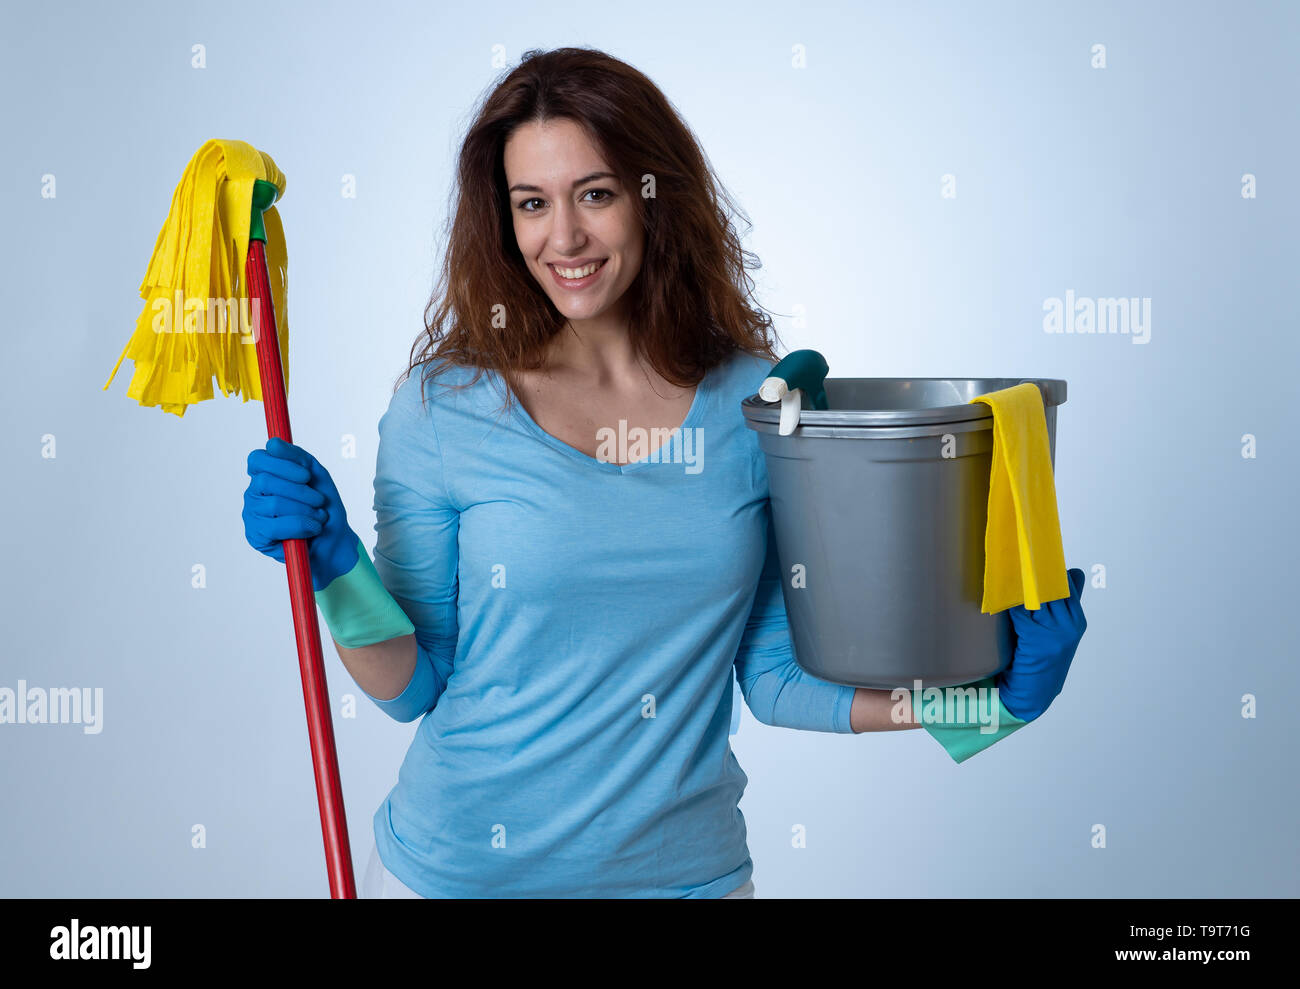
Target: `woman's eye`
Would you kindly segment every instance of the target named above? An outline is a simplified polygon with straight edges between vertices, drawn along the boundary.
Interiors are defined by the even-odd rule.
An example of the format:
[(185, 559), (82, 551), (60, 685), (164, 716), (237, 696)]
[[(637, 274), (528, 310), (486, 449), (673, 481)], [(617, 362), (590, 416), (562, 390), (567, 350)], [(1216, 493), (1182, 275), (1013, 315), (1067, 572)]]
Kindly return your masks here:
[[(584, 197), (593, 193), (599, 194), (602, 198), (588, 201), (599, 203), (607, 202), (613, 196), (613, 191), (605, 189), (591, 189), (584, 193)], [(540, 203), (544, 201), (536, 197), (522, 201), (519, 205), (519, 209), (526, 212), (533, 212), (538, 210), (529, 208), (529, 203)]]

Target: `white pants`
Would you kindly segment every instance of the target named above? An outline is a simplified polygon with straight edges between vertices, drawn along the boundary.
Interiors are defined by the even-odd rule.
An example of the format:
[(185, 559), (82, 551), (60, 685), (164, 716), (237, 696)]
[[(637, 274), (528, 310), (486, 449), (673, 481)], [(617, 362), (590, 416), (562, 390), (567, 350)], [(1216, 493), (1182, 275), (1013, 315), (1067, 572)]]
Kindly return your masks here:
[[(372, 845), (372, 849), (359, 894), (360, 898), (410, 898), (419, 899), (423, 897), (405, 885), (384, 866), (379, 856), (376, 846)], [(722, 898), (755, 898), (752, 878), (741, 886)]]

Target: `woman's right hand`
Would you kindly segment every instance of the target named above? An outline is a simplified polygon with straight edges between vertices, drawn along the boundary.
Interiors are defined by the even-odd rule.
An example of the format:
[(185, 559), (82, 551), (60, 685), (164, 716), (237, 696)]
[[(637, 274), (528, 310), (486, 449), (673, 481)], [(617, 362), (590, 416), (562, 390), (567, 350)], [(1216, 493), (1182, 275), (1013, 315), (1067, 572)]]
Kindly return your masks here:
[(314, 590), (322, 590), (335, 578), (351, 570), (358, 561), (358, 538), (348, 524), (345, 510), (333, 480), (323, 466), (306, 450), (277, 438), (271, 438), (264, 449), (253, 449), (248, 458), (249, 484), (245, 492), (243, 514), (246, 538), (253, 549), (284, 563), (283, 540), (306, 539)]

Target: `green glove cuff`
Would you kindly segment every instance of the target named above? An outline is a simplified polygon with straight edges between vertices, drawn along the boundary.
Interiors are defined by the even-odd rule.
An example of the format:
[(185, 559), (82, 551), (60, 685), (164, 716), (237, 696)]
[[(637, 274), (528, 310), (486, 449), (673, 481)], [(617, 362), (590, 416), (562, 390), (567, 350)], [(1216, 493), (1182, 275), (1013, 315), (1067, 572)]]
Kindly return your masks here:
[[(1027, 724), (1009, 712), (998, 697), (996, 713), (988, 708), (991, 695), (978, 692), (995, 690), (995, 678), (988, 677), (974, 683), (945, 688), (926, 688), (921, 691), (912, 690), (913, 711), (916, 718), (958, 764), (962, 762)], [(973, 687), (977, 692), (969, 693)]]
[(383, 585), (364, 544), (358, 538), (358, 561), (350, 571), (335, 578), (322, 590), (315, 592), (315, 598), (334, 641), (346, 648), (355, 648), (414, 633), (414, 626)]

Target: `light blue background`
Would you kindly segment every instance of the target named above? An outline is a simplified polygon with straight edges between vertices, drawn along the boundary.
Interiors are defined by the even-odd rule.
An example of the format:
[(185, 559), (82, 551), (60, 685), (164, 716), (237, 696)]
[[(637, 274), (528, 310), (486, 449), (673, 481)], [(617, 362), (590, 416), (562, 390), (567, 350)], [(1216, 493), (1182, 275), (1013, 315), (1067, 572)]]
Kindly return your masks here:
[[(136, 292), (175, 183), (191, 153), (208, 137), (238, 137), (270, 152), (289, 179), (282, 210), (290, 258), (291, 400), (295, 438), (327, 464), (368, 546), (377, 422), (418, 331), (435, 272), (455, 150), (479, 95), (528, 48), (598, 46), (644, 70), (678, 107), (753, 223), (745, 244), (763, 259), (757, 298), (774, 312), (786, 349), (812, 345), (827, 354), (834, 376), (1047, 376), (1070, 383), (1057, 425), (1057, 486), (1068, 566), (1105, 567), (1108, 587), (1084, 589), (1089, 627), (1064, 691), (1045, 717), (959, 767), (922, 731), (840, 736), (766, 728), (746, 713), (733, 745), (751, 780), (744, 800), (758, 896), (1293, 896), (1298, 894), (1293, 710), (1298, 688), (1295, 595), (1297, 166), (1297, 6), (1249, 3), (953, 4), (373, 4), (26, 4), (8, 10), (3, 43), (4, 389), (0, 686), (102, 686), (104, 731), (86, 736), (77, 725), (0, 725), (0, 896), (327, 896), (327, 885), (283, 569), (245, 545), (240, 517), (247, 451), (266, 440), (261, 404), (220, 398), (177, 419), (124, 398), (131, 365), (101, 392), (141, 306)], [(330, 648), (327, 665), (358, 882), (371, 846), (371, 814), (392, 784), (414, 726), (392, 723), (363, 699)], [(1152, 338), (1045, 335), (1041, 305), (1071, 289), (1079, 296), (1152, 298)], [(1241, 197), (1242, 174), (1257, 175), (1258, 199)], [(57, 459), (41, 459), (42, 435), (57, 436)], [(1258, 458), (1242, 459), (1242, 434), (1257, 436)], [(206, 826), (207, 848), (190, 848), (192, 824)], [(1106, 45), (1107, 68), (1090, 68), (1093, 44)], [(339, 716), (347, 693), (360, 697), (354, 720)], [(190, 68), (194, 43), (206, 45), (207, 68)], [(56, 175), (57, 198), (40, 197), (42, 175)], [(957, 198), (940, 197), (942, 175), (956, 175)], [(341, 435), (356, 435), (357, 458), (341, 457)], [(1258, 697), (1258, 718), (1240, 716), (1245, 693)], [(194, 563), (206, 565), (207, 588), (190, 587)], [(356, 199), (341, 197), (342, 175), (356, 176)], [(791, 68), (793, 46), (806, 45), (807, 68)], [(1106, 825), (1107, 847), (1091, 847), (1093, 825)]]

